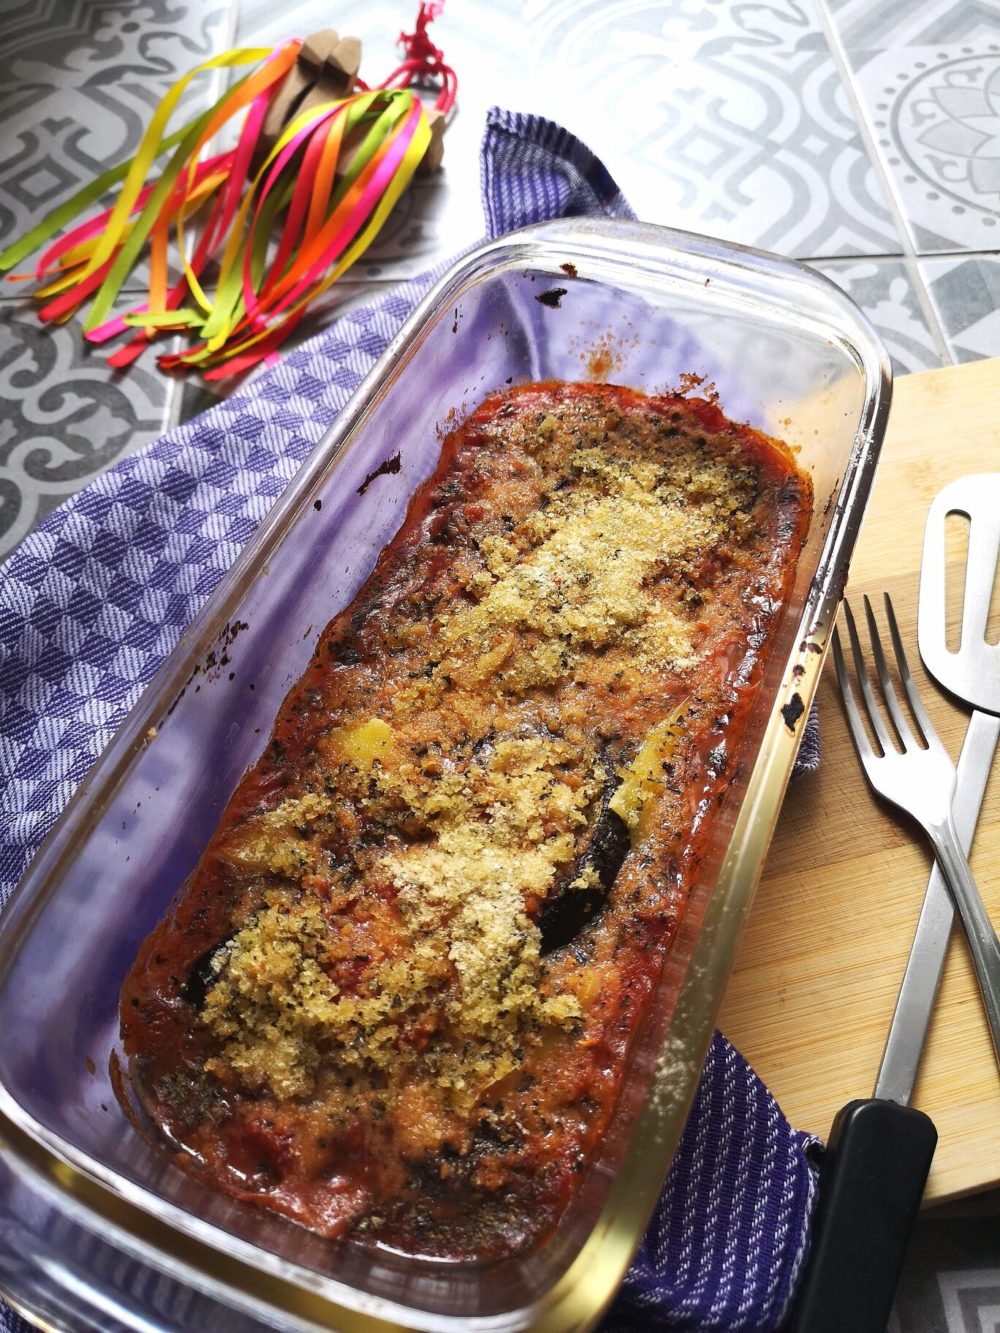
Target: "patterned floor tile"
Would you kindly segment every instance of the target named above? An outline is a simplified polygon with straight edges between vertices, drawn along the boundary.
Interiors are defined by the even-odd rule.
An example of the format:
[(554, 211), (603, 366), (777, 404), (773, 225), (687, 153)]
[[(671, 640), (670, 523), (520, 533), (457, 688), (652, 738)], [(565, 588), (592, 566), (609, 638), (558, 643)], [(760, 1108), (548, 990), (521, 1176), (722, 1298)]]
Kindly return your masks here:
[(33, 312), (18, 302), (4, 301), (0, 303), (0, 400), (5, 404), (0, 429), (0, 557), (8, 553), (43, 516), (119, 458), (158, 437), (166, 429), (175, 382), (150, 369), (135, 365), (126, 375), (112, 375), (102, 359), (87, 348), (76, 323), (42, 329)]
[(937, 367), (945, 360), (940, 330), (932, 330), (903, 260), (899, 259), (825, 261), (814, 265), (852, 297), (868, 317), (888, 349), (896, 375)]
[(847, 48), (860, 51), (907, 45), (935, 45), (941, 42), (992, 41), (997, 35), (998, 13), (995, 0), (886, 0), (875, 6), (868, 0), (825, 0)]
[(634, 201), (641, 216), (792, 255), (809, 257), (894, 252), (900, 243), (849, 108), (838, 72), (811, 5), (778, 0), (752, 5), (573, 2), (545, 5), (533, 31), (533, 44), (553, 67), (580, 70), (588, 98), (603, 121), (622, 125), (622, 105), (637, 107), (621, 157), (623, 185), (635, 178)]
[(874, 7), (865, 0), (830, 0), (834, 23), (852, 67), (858, 95), (918, 253), (994, 249), (1000, 244), (1000, 15), (995, 0), (898, 0)]
[[(226, 46), (232, 15), (227, 0), (97, 0), (71, 5), (61, 0), (25, 0), (0, 6), (0, 42), (5, 53), (0, 80), (0, 122), (4, 127), (4, 150), (0, 173), (0, 249), (25, 233), (60, 202), (133, 153), (159, 99), (182, 74)], [(200, 107), (217, 86), (215, 75), (206, 76), (183, 105)], [(142, 289), (143, 270), (136, 270), (127, 288)]]
[(936, 1211), (920, 1217), (908, 1249), (889, 1333), (993, 1333), (1000, 1325), (1000, 1221), (995, 1214), (963, 1217), (938, 1216)]
[[(697, 8), (678, 0), (469, 0), (446, 8), (432, 33), (460, 78), (458, 111), (448, 134), (443, 174), (412, 189), (388, 233), (367, 257), (380, 276), (401, 276), (451, 253), (480, 234), (477, 152), (486, 110), (493, 103), (540, 113), (565, 123), (603, 157), (642, 218), (804, 257), (899, 252), (901, 243), (851, 114), (848, 100), (814, 12), (795, 0), (769, 0), (751, 7), (714, 0)], [(363, 37), (363, 74), (380, 77), (395, 64), (394, 39), (400, 25), (399, 3), (344, 0), (336, 12), (339, 28)], [(249, 0), (241, 6), (240, 40), (274, 39), (328, 22), (326, 6), (317, 0), (294, 3), (278, 18), (262, 0)]]
[(963, 255), (919, 261), (922, 274), (955, 361), (968, 361), (990, 356), (1000, 356), (1000, 255)]

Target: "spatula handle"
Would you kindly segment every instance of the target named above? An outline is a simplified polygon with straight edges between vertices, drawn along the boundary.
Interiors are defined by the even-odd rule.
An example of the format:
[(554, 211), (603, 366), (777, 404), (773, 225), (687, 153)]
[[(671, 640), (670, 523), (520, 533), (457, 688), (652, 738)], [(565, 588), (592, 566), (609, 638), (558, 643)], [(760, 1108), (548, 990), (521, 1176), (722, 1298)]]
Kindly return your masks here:
[(801, 1285), (785, 1329), (792, 1333), (885, 1333), (908, 1241), (925, 1185), (937, 1141), (936, 1127), (924, 1112), (886, 1100), (868, 1099), (849, 1102), (836, 1116), (820, 1173), (810, 1252)]

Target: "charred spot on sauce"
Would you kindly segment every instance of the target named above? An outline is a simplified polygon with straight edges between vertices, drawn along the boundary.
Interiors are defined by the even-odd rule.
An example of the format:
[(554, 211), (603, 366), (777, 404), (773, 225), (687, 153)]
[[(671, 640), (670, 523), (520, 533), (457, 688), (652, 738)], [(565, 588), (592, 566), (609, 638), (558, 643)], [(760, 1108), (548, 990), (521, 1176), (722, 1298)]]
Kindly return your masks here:
[(566, 261), (559, 265), (561, 269), (569, 278), (576, 278), (578, 275), (578, 271), (576, 265), (570, 261)]
[(380, 476), (398, 474), (401, 470), (401, 455), (398, 450), (394, 455), (386, 459), (372, 472), (368, 474), (363, 482), (357, 489), (357, 494), (362, 497), (367, 491), (372, 483)]
[(549, 308), (561, 308), (561, 298), (567, 294), (568, 289), (561, 287), (554, 287), (536, 295), (535, 300)]
[(795, 692), (789, 701), (782, 708), (781, 712), (786, 725), (790, 731), (794, 733), (797, 724), (806, 709), (799, 692)]

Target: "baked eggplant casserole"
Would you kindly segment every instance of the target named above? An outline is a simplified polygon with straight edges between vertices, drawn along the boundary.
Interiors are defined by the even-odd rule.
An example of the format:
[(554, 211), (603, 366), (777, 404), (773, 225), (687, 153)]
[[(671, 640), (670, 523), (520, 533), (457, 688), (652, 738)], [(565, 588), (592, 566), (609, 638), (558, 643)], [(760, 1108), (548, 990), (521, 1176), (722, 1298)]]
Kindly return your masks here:
[(610, 1118), (627, 1057), (724, 803), (732, 765), (811, 515), (811, 486), (784, 445), (728, 421), (714, 402), (602, 384), (529, 383), (491, 396), (445, 441), (437, 471), (416, 493), (405, 521), (353, 603), (322, 633), (306, 673), (286, 698), (261, 759), (242, 779), (194, 874), (140, 952), (122, 990), (121, 1021), (131, 1087), (147, 1119), (184, 1168), (229, 1194), (274, 1210), (315, 1231), (429, 1256), (484, 1260), (513, 1255), (543, 1242), (567, 1205)]

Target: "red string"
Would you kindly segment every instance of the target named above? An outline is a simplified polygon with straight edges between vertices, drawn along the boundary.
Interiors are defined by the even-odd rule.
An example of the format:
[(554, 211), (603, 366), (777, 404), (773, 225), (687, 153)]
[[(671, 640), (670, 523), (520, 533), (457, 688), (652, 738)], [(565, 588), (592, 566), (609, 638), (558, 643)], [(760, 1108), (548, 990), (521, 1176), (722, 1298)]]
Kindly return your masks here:
[[(401, 32), (398, 40), (406, 58), (378, 87), (410, 87), (414, 82), (421, 83), (433, 79), (441, 79), (441, 87), (434, 107), (446, 114), (453, 108), (459, 83), (454, 70), (445, 63), (443, 53), (431, 40), (427, 32), (428, 24), (443, 11), (443, 0), (421, 0), (414, 33)], [(359, 88), (366, 90), (361, 80), (357, 78), (356, 83)]]

